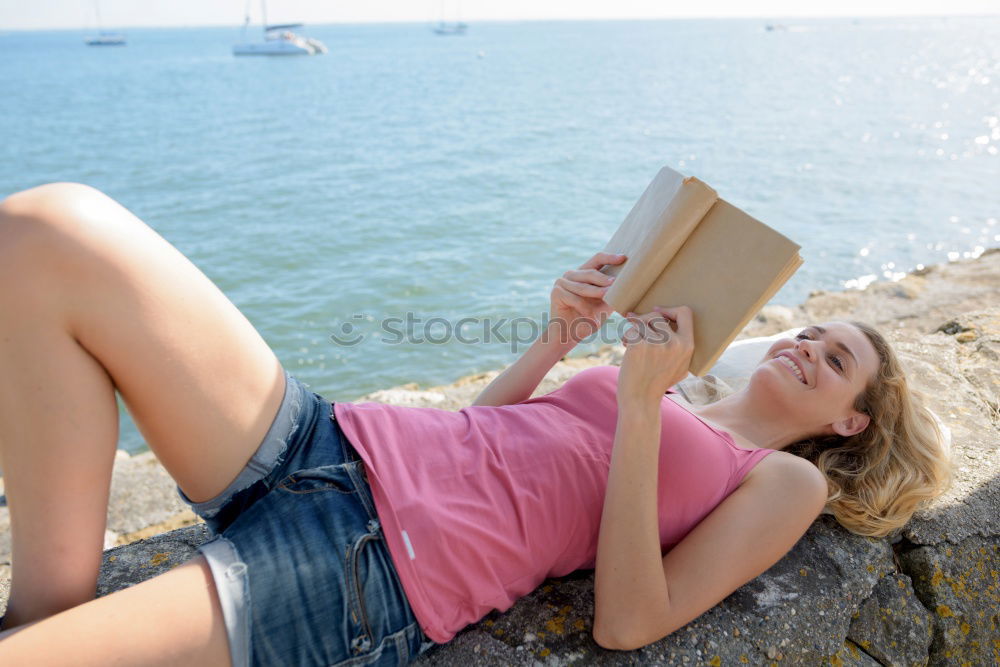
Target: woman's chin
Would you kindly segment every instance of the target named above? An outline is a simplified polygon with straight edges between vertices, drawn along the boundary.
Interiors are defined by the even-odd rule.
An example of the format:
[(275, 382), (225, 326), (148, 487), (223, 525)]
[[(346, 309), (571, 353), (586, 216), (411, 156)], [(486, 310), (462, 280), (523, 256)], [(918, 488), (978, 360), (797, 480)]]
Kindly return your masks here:
[(782, 396), (791, 396), (795, 386), (790, 380), (794, 379), (788, 371), (781, 367), (779, 363), (768, 361), (757, 366), (750, 377), (747, 387), (749, 392), (758, 392), (776, 399)]

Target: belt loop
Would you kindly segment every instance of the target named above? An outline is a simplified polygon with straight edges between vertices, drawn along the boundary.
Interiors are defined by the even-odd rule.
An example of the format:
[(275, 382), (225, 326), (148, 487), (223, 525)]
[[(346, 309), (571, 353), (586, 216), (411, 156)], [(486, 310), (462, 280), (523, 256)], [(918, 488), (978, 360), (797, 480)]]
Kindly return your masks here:
[(359, 459), (343, 466), (350, 476), (354, 485), (358, 492), (357, 497), (365, 509), (368, 514), (370, 519), (378, 519), (377, 510), (371, 492), (364, 463)]

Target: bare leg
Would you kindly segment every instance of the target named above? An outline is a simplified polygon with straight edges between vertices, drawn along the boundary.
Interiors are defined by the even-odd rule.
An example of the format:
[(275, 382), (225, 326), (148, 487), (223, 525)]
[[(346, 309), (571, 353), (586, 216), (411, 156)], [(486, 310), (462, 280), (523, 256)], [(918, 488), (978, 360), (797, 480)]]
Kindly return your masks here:
[(202, 557), (198, 557), (160, 576), (29, 625), (0, 634), (0, 665), (90, 666), (125, 665), (181, 665), (185, 667), (229, 665), (229, 650), (222, 612), (208, 566)]
[(11, 518), (13, 575), (6, 627), (41, 618), (94, 598), (100, 559), (111, 471), (118, 430), (114, 388), (121, 394), (145, 439), (184, 491), (196, 502), (219, 494), (245, 465), (267, 430), (280, 403), (284, 385), (280, 363), (248, 321), (193, 264), (126, 209), (92, 188), (73, 184), (51, 184), (13, 195), (0, 204), (0, 452)]

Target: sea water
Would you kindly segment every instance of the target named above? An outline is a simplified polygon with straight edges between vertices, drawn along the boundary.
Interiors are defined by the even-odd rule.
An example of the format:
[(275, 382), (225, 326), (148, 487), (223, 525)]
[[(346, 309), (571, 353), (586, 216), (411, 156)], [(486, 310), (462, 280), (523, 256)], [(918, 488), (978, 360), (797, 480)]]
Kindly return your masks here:
[[(231, 53), (239, 28), (129, 30), (126, 48), (87, 48), (79, 31), (0, 33), (0, 196), (44, 182), (66, 180), (92, 184), (121, 201), (193, 260), (243, 310), (292, 373), (332, 400), (350, 400), (372, 390), (408, 382), (439, 385), (467, 373), (501, 367), (523, 352), (546, 308), (552, 281), (599, 251), (661, 165), (668, 165), (709, 182), (721, 195), (800, 243), (805, 264), (773, 301), (794, 305), (814, 289), (842, 289), (895, 278), (920, 265), (976, 256), (1000, 240), (1000, 18), (805, 20), (767, 30), (764, 20), (474, 23), (464, 36), (441, 37), (419, 24), (308, 26), (306, 33), (327, 43), (327, 56), (294, 58), (236, 58)], [(127, 420), (121, 446), (141, 450), (142, 439)]]

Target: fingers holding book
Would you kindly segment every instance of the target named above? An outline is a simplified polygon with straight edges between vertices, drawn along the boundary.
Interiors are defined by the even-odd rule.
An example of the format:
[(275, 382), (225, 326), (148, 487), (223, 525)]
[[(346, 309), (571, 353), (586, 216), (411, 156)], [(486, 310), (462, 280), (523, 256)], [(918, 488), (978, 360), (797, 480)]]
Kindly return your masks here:
[(683, 379), (686, 375), (694, 348), (693, 339), (693, 317), (691, 309), (687, 305), (669, 308), (656, 306), (653, 311), (640, 315), (630, 312), (625, 317), (632, 325), (621, 338), (627, 349), (619, 376), (619, 398), (626, 396), (662, 396), (666, 389)]
[(561, 327), (568, 327), (569, 334), (574, 342), (578, 342), (593, 333), (607, 318), (613, 310), (602, 298), (615, 279), (599, 271), (598, 267), (610, 264), (618, 264), (625, 261), (625, 256), (601, 252), (596, 254), (575, 270), (569, 270), (556, 280), (550, 295), (550, 315), (553, 321)]
[(679, 335), (682, 327), (686, 331), (691, 331), (691, 309), (685, 306), (670, 308), (659, 306), (654, 306), (652, 311), (641, 315), (631, 312), (626, 313), (625, 319), (633, 325), (625, 333), (622, 338), (623, 344), (635, 343), (641, 340), (651, 343), (665, 343), (671, 339), (672, 335)]
[(615, 253), (599, 252), (594, 255), (581, 266), (580, 269), (599, 269), (606, 265), (615, 265), (623, 263), (627, 259), (626, 255), (619, 253)]
[(626, 255), (599, 252), (586, 261), (576, 270), (566, 271), (561, 278), (557, 279), (557, 284), (582, 297), (601, 299), (615, 279), (614, 277), (601, 272), (598, 268), (608, 265), (615, 265), (623, 263), (626, 259)]
[(606, 275), (594, 269), (574, 270), (566, 271), (563, 276), (557, 279), (556, 283), (575, 294), (584, 297), (602, 299), (609, 286), (613, 283), (614, 278)]

